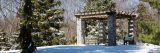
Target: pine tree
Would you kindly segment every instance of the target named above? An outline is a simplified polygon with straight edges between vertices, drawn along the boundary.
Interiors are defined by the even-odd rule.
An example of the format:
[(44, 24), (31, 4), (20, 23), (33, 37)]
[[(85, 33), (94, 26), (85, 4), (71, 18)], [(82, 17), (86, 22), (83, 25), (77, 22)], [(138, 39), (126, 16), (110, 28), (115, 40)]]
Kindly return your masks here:
[[(62, 15), (64, 11), (63, 9), (60, 9), (57, 7), (61, 5), (61, 2), (58, 0), (59, 1), (51, 0), (22, 0), (21, 3), (21, 5), (18, 11), (18, 16), (20, 17), (21, 21), (20, 25), (21, 25), (19, 38), (18, 38), (21, 43), (21, 48), (23, 49), (22, 53), (30, 53), (32, 52), (37, 48), (33, 45), (40, 46), (51, 45), (58, 44), (62, 44), (60, 43), (62, 40), (63, 36), (64, 36), (62, 31), (60, 31), (60, 29), (63, 25), (62, 26), (63, 22), (63, 17)], [(31, 47), (31, 48), (29, 48), (27, 47)], [(33, 48), (33, 50), (31, 49), (32, 48)], [(33, 35), (33, 39), (32, 37)]]
[(60, 1), (50, 0), (34, 0), (32, 1), (33, 3), (33, 18), (31, 19), (35, 20), (33, 22), (33, 33), (34, 31), (33, 36), (35, 37), (33, 37), (35, 41), (37, 46), (51, 45), (56, 44), (61, 44), (58, 42), (62, 41), (59, 39), (63, 37), (63, 35), (62, 31), (60, 31), (61, 26), (62, 28), (63, 21), (63, 17), (62, 15), (64, 11), (63, 9), (58, 9), (57, 7), (61, 5), (61, 2)]

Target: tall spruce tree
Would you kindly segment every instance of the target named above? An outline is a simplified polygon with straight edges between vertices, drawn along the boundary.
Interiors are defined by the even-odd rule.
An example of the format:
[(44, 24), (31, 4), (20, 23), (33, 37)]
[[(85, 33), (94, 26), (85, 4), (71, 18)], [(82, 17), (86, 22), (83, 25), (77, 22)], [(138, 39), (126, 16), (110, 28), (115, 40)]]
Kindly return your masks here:
[(63, 21), (63, 17), (62, 15), (64, 11), (63, 9), (58, 9), (57, 7), (61, 5), (61, 2), (58, 0), (59, 1), (51, 0), (34, 0), (32, 1), (33, 5), (33, 19), (32, 17), (33, 21), (33, 37), (36, 43), (34, 43), (38, 46), (50, 45), (57, 44), (61, 44), (58, 42), (60, 42), (62, 37), (64, 36), (62, 32), (63, 31), (60, 31), (61, 26), (62, 28)]
[[(53, 0), (21, 0), (21, 5), (18, 11), (18, 16), (20, 17), (21, 21), (20, 25), (21, 25), (19, 38), (18, 39), (21, 43), (21, 48), (23, 49), (22, 53), (29, 53), (33, 52), (36, 47), (33, 45), (40, 46), (50, 45), (57, 44), (61, 44), (63, 43), (59, 43), (63, 37), (63, 32), (59, 30), (62, 26), (63, 22), (63, 17), (62, 15), (64, 11), (63, 9), (56, 8), (61, 5), (61, 2), (58, 0), (57, 1)], [(27, 47), (31, 47), (30, 49)], [(32, 48), (33, 48), (33, 50), (31, 49)]]

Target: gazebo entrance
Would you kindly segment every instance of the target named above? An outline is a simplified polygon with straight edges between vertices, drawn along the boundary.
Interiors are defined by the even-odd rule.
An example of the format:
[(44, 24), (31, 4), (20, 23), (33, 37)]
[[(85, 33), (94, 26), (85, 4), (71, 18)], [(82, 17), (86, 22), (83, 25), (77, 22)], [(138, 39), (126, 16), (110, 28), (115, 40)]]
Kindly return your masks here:
[(98, 18), (100, 19), (83, 19), (84, 23), (84, 31), (83, 29), (84, 37), (84, 44), (98, 44), (99, 45), (101, 43), (105, 44), (106, 42), (107, 37), (106, 36), (108, 33), (107, 29), (108, 30), (106, 27), (107, 25), (106, 21), (107, 23), (107, 19), (103, 18)]
[[(114, 11), (99, 11), (85, 12), (81, 12), (77, 14), (74, 15), (77, 17), (77, 44), (88, 44), (86, 43), (91, 42), (94, 41), (93, 42), (97, 43), (97, 44), (101, 42), (100, 40), (101, 34), (105, 35), (101, 37), (106, 37), (101, 39), (103, 39), (108, 40), (104, 42), (107, 43), (108, 43), (109, 46), (115, 46), (117, 45), (116, 40), (116, 19), (127, 18), (129, 22), (128, 23), (128, 36), (125, 38), (131, 38), (127, 41), (129, 41), (129, 44), (135, 44), (135, 40), (134, 39), (135, 35), (134, 24), (134, 19), (139, 16), (137, 14), (132, 12), (133, 13), (121, 11), (116, 10)], [(87, 19), (92, 19), (99, 20), (99, 25), (98, 24), (99, 28), (99, 33), (97, 37), (98, 38), (91, 38), (87, 38), (85, 33), (86, 31), (86, 23)], [(107, 23), (108, 25), (107, 24), (108, 28), (107, 26), (108, 30), (107, 28), (108, 37), (107, 34), (102, 34), (106, 31), (102, 29), (106, 28), (103, 23)], [(105, 22), (101, 22), (100, 20), (108, 20)], [(93, 40), (91, 41), (89, 41), (91, 40), (89, 39)], [(100, 24), (101, 23), (103, 24)]]

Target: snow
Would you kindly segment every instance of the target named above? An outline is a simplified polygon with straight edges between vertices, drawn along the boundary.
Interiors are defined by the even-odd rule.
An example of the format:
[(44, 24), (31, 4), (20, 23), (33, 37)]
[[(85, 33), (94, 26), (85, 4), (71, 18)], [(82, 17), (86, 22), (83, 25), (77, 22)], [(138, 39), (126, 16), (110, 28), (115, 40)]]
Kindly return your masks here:
[[(49, 46), (37, 47), (37, 49), (36, 53), (160, 53), (160, 46), (155, 45), (151, 44), (140, 44), (138, 45), (126, 45), (112, 46), (97, 45), (57, 45)], [(0, 51), (0, 53), (18, 53), (21, 51), (19, 50), (12, 50), (8, 51)]]

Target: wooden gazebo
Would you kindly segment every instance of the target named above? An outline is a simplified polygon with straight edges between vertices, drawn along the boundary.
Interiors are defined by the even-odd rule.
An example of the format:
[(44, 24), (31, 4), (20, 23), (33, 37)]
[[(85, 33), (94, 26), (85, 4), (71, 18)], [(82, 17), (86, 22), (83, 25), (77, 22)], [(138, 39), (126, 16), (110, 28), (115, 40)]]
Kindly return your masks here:
[(85, 35), (83, 30), (85, 30), (85, 28), (84, 23), (85, 25), (84, 19), (105, 19), (109, 21), (107, 21), (108, 25), (108, 44), (109, 46), (113, 46), (117, 45), (116, 42), (116, 19), (127, 18), (129, 22), (128, 23), (128, 35), (132, 35), (134, 37), (135, 36), (134, 33), (135, 35), (134, 28), (134, 19), (138, 17), (138, 14), (133, 12), (128, 12), (116, 10), (112, 10), (114, 11), (98, 11), (84, 12), (80, 12), (74, 15), (77, 17), (77, 44), (85, 44)]

